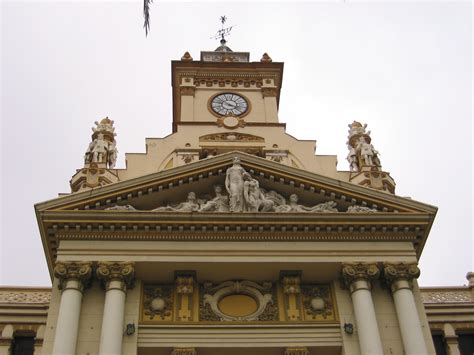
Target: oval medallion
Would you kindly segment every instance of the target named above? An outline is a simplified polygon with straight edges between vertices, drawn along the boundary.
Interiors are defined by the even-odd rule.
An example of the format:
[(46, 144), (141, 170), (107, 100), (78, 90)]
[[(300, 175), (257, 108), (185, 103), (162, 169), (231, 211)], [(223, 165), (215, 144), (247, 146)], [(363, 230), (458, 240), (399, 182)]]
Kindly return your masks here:
[(233, 294), (235, 295), (224, 296), (218, 303), (218, 307), (220, 311), (224, 314), (235, 317), (243, 317), (251, 314), (257, 311), (258, 305), (255, 299), (247, 295), (239, 294)]

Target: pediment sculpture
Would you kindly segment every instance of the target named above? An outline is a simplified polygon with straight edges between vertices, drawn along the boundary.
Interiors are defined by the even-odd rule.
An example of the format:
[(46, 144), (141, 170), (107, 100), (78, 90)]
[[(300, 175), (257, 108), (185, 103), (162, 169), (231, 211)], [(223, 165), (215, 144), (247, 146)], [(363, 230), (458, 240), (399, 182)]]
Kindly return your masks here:
[[(233, 164), (226, 172), (225, 185), (226, 194), (223, 190), (222, 186), (218, 184), (214, 186), (214, 191), (215, 197), (210, 199), (199, 199), (195, 192), (189, 192), (186, 201), (175, 204), (170, 204), (152, 209), (151, 212), (240, 212), (255, 213), (264, 212), (287, 213), (335, 213), (340, 212), (337, 208), (337, 203), (333, 201), (329, 201), (310, 206), (306, 206), (299, 203), (298, 195), (291, 194), (288, 201), (280, 194), (273, 190), (268, 191), (260, 187), (259, 181), (251, 176), (240, 164), (239, 157), (234, 157)], [(349, 207), (346, 212), (353, 213), (367, 213), (378, 212), (377, 209), (361, 206), (354, 205)], [(106, 210), (131, 211), (137, 210), (134, 206), (128, 205), (117, 205), (112, 207), (106, 208)]]

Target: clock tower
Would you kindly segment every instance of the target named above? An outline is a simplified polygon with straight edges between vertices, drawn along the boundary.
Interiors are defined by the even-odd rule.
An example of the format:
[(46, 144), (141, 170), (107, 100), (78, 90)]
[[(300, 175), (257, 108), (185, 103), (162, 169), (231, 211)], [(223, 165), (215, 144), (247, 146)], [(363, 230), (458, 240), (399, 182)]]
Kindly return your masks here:
[(203, 125), (218, 124), (230, 129), (250, 125), (278, 124), (278, 108), (283, 72), (283, 63), (276, 63), (265, 53), (259, 62), (249, 62), (249, 52), (234, 52), (226, 45), (226, 41), (222, 38), (221, 45), (214, 51), (202, 51), (200, 61), (195, 61), (187, 51), (180, 61), (172, 61), (173, 111), (173, 132), (176, 132), (180, 125), (198, 124)]

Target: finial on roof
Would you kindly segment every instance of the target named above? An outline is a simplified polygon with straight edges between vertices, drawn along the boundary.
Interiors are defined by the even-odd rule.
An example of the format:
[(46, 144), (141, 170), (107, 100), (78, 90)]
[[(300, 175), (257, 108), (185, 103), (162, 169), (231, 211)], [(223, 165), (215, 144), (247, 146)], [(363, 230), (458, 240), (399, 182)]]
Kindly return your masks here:
[(190, 62), (188, 61), (193, 61), (193, 59), (188, 51), (186, 51), (181, 58), (181, 61)]
[(266, 53), (265, 52), (262, 56), (261, 60), (260, 61), (264, 63), (268, 63), (272, 62), (272, 58)]

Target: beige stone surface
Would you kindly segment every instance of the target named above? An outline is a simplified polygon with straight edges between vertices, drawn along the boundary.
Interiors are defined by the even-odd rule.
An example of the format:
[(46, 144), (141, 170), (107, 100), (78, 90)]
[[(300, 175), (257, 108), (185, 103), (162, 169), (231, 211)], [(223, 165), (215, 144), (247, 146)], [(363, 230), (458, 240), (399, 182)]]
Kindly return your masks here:
[[(349, 291), (340, 286), (341, 263), (415, 263), (419, 258), (436, 213), (435, 207), (350, 183), (350, 172), (337, 170), (336, 155), (316, 155), (316, 140), (299, 140), (285, 132), (285, 125), (278, 120), (278, 102), (281, 84), (282, 64), (242, 63), (204, 63), (175, 61), (173, 65), (173, 133), (164, 138), (146, 138), (145, 153), (126, 153), (126, 169), (112, 170), (120, 182), (38, 204), (36, 211), (50, 269), (59, 261), (91, 261), (96, 268), (98, 262), (135, 262), (135, 287), (127, 289), (123, 325), (135, 324), (135, 334), (122, 336), (122, 353), (129, 355), (170, 354), (172, 348), (197, 348), (200, 355), (243, 354), (274, 355), (289, 347), (307, 347), (311, 354), (332, 355), (361, 355), (353, 303)], [(300, 272), (302, 282), (332, 284), (335, 296), (336, 321), (306, 322), (203, 322), (146, 324), (140, 323), (142, 286), (145, 282), (174, 284), (177, 271), (191, 272), (199, 283), (242, 280), (279, 282), (281, 271)], [(183, 201), (191, 191), (199, 197), (211, 193), (213, 184), (222, 182), (235, 154), (239, 155), (245, 169), (259, 179), (260, 187), (272, 189), (285, 196), (296, 193), (304, 206), (313, 206), (323, 202), (335, 202), (340, 210), (318, 214), (271, 214), (150, 212), (149, 210)], [(99, 351), (106, 293), (95, 277), (90, 287), (84, 291), (80, 314), (77, 355), (96, 355)], [(384, 355), (403, 355), (404, 349), (392, 294), (377, 278), (370, 292)], [(208, 101), (214, 94), (231, 91), (243, 96), (250, 102), (250, 111), (235, 121), (237, 126), (232, 128), (208, 110)], [(61, 293), (54, 279), (49, 308), (44, 335), (43, 355), (51, 354), (56, 328)], [(426, 318), (421, 294), (415, 281), (414, 294), (423, 335), (430, 355), (434, 355), (429, 322), (443, 322), (443, 314), (431, 305)], [(458, 306), (443, 309), (450, 314), (457, 311), (455, 321), (467, 321)], [(132, 205), (136, 210), (103, 210), (114, 206)], [(344, 322), (355, 324), (354, 334), (344, 333)], [(361, 213), (347, 213), (348, 206), (363, 207)], [(20, 304), (34, 297), (28, 294), (22, 298), (10, 298)], [(0, 326), (5, 328), (4, 313), (0, 313)], [(0, 311), (4, 298), (0, 289)], [(25, 317), (35, 319), (29, 309)], [(10, 322), (18, 320), (12, 316)]]

